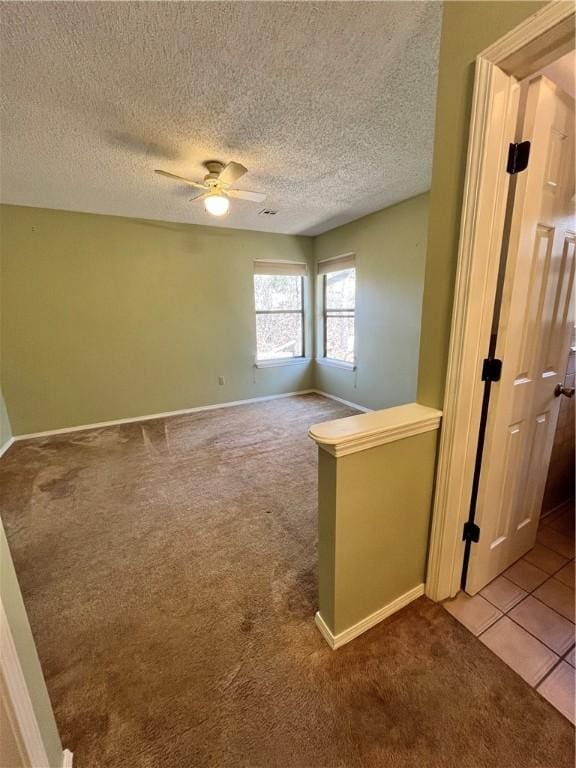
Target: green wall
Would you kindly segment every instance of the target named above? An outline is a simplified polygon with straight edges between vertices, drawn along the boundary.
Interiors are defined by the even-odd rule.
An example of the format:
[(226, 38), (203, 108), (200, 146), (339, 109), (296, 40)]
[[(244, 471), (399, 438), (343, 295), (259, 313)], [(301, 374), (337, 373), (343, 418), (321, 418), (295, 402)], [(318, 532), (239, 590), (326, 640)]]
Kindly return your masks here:
[[(386, 408), (415, 400), (427, 226), (428, 222), (428, 195), (424, 194), (377, 212), (318, 236), (314, 244), (315, 261), (351, 252), (356, 254), (357, 293), (356, 300), (356, 347), (357, 369), (353, 371), (318, 363), (316, 367), (316, 382), (318, 389), (372, 409)], [(317, 339), (322, 340), (321, 306), (317, 302)]]
[[(2, 385), (13, 433), (17, 435), (315, 388), (371, 408), (383, 408), (415, 399), (427, 208), (426, 194), (340, 227), (315, 239), (13, 206), (0, 207), (2, 242)], [(358, 369), (354, 372), (307, 363), (254, 369), (255, 335), (253, 308), (252, 261), (259, 258), (312, 261), (351, 250), (356, 251), (358, 280), (357, 317)], [(307, 298), (307, 354), (313, 356), (313, 284)]]
[[(312, 262), (312, 242), (310, 238), (156, 222), (6, 205), (0, 211), (2, 238), (2, 384), (14, 435), (150, 414), (311, 388), (312, 363), (262, 369), (254, 369), (255, 343), (252, 261), (259, 257)], [(310, 297), (308, 338), (312, 334)], [(225, 376), (225, 385), (218, 385), (218, 376)]]
[(436, 122), (432, 181), (429, 210), (429, 221), (418, 376), (418, 402), (442, 409), (448, 354), (462, 203), (473, 87), (475, 58), (480, 52), (546, 4), (541, 2), (497, 0), (493, 2), (453, 1), (444, 3), (438, 79)]
[(3, 527), (0, 520), (0, 598), (16, 648), (16, 652), (20, 663), (40, 731), (43, 743), (50, 762), (46, 768), (59, 768), (62, 763), (62, 747), (36, 649)]
[[(333, 634), (339, 634), (424, 583), (437, 438), (437, 431), (431, 431), (337, 458), (319, 449), (319, 611)], [(418, 459), (416, 472), (414, 461), (416, 455)]]

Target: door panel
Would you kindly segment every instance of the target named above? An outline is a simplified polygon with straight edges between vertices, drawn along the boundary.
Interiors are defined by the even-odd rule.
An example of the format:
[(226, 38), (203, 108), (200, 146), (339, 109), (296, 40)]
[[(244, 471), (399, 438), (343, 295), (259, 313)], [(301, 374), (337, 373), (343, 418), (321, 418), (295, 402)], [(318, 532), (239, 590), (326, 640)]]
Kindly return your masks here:
[(509, 242), (495, 356), (503, 360), (501, 381), (492, 384), (475, 519), (480, 528), (480, 541), (471, 548), (466, 591), (473, 595), (534, 545), (559, 409), (559, 398), (554, 396), (554, 389), (563, 379), (573, 321), (573, 291), (575, 258), (574, 181), (574, 101), (545, 78), (540, 77), (528, 84), (522, 140), (531, 140), (530, 161), (527, 170), (518, 175), (511, 219)]

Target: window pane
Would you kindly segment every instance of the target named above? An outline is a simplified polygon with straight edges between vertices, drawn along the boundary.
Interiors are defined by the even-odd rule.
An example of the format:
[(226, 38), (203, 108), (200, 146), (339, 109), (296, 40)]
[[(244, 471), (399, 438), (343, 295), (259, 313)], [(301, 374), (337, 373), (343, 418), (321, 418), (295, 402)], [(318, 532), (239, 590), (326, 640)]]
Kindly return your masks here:
[(302, 278), (298, 276), (274, 275), (254, 275), (255, 303), (257, 311), (291, 309), (299, 311), (302, 307)]
[(327, 309), (355, 309), (355, 279), (356, 273), (355, 268), (346, 269), (325, 274), (326, 286), (325, 300)]
[(326, 315), (326, 322), (325, 354), (327, 358), (352, 363), (354, 363), (354, 342), (355, 338), (354, 317), (351, 313), (344, 314)]
[(277, 313), (273, 314), (256, 314), (257, 343), (257, 360), (267, 360), (303, 356), (302, 339), (302, 313)]

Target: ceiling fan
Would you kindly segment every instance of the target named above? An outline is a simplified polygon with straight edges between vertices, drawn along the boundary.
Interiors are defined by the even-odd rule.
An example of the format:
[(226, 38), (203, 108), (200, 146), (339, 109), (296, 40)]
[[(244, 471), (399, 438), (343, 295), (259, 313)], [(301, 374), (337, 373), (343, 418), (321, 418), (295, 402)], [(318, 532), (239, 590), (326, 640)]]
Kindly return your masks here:
[(204, 200), (205, 211), (215, 216), (223, 216), (228, 212), (231, 198), (237, 198), (259, 203), (265, 199), (265, 194), (246, 190), (230, 189), (232, 185), (248, 171), (242, 164), (231, 161), (226, 165), (217, 161), (208, 161), (203, 164), (209, 170), (202, 183), (194, 181), (157, 168), (155, 173), (174, 180), (188, 184), (203, 191), (189, 200), (191, 201)]

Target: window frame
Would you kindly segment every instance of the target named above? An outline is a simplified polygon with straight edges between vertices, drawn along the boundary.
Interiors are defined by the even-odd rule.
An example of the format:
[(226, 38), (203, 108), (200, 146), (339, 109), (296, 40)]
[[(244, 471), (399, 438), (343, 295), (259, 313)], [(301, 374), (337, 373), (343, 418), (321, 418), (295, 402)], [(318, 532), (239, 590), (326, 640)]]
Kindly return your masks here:
[[(318, 361), (324, 364), (351, 370), (356, 370), (356, 277), (357, 275), (356, 264), (355, 265), (331, 269), (333, 270), (328, 269), (319, 275), (322, 282), (322, 355)], [(328, 320), (330, 316), (335, 317), (352, 317), (354, 322), (354, 341), (353, 360), (352, 362), (328, 356), (327, 349), (327, 340)], [(327, 277), (332, 273), (346, 270), (347, 269), (354, 269), (355, 275), (354, 308), (346, 308), (330, 309), (327, 305)], [(328, 313), (335, 313), (331, 315)]]
[[(262, 368), (302, 363), (308, 360), (306, 353), (306, 326), (305, 293), (306, 287), (305, 278), (308, 276), (304, 274), (285, 274), (281, 276), (299, 278), (300, 282), (300, 309), (294, 309), (264, 310), (259, 310), (254, 307), (255, 319), (260, 315), (287, 314), (299, 314), (301, 317), (301, 344), (302, 354), (297, 356), (289, 356), (281, 358), (266, 358), (260, 359), (258, 356), (258, 346), (257, 323), (256, 326), (256, 335), (255, 368)], [(253, 294), (255, 298), (254, 283), (253, 283)], [(259, 274), (255, 272), (253, 277)]]

